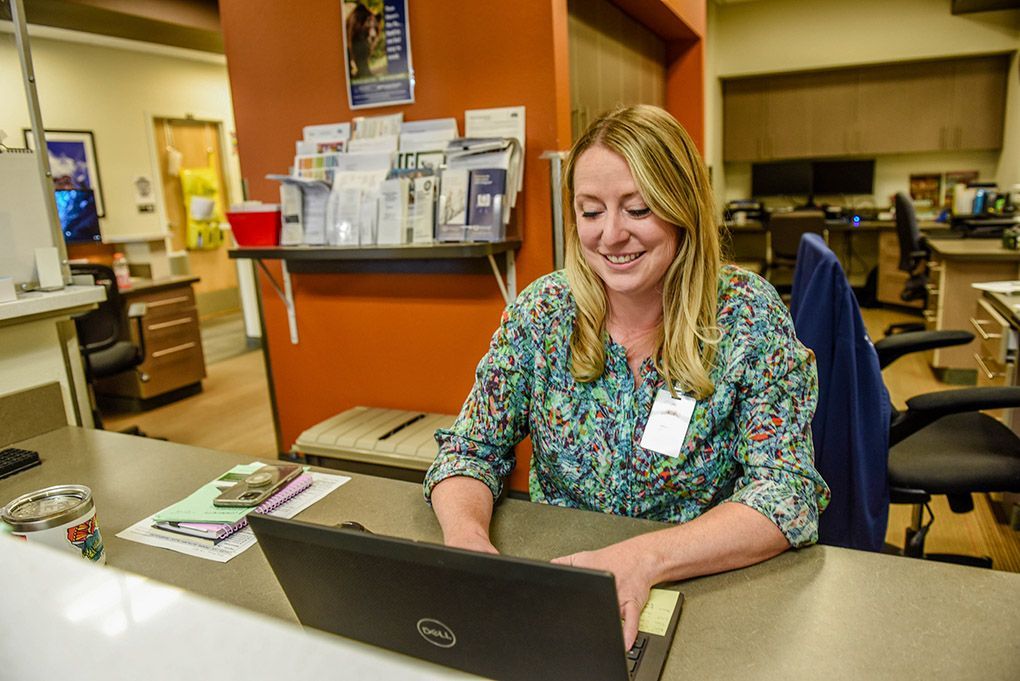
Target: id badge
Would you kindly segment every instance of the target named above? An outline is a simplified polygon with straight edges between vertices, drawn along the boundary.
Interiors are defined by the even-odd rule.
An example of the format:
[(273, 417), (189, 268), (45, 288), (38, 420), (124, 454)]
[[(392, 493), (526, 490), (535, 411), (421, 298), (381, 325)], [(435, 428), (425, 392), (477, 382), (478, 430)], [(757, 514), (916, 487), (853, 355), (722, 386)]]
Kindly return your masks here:
[(674, 398), (668, 390), (660, 389), (655, 399), (640, 442), (641, 447), (674, 458), (679, 456), (697, 402), (694, 398), (684, 395)]

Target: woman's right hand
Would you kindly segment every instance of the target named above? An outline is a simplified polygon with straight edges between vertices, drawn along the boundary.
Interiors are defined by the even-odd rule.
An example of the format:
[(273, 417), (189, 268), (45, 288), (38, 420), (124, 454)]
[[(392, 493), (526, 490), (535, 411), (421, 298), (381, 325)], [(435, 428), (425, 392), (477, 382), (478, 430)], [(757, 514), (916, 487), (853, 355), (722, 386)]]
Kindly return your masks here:
[(484, 553), (495, 554), (500, 554), (491, 542), (488, 536), (477, 533), (470, 534), (458, 534), (448, 536), (444, 533), (444, 543), (446, 546)]

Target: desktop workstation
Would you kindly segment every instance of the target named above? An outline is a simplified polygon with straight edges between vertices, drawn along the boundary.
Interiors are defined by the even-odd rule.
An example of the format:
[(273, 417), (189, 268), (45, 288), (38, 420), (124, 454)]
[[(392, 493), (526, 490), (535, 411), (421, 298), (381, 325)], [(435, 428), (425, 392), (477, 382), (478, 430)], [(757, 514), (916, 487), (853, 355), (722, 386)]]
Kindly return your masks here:
[[(662, 678), (786, 679), (825, 676), (835, 679), (931, 677), (1009, 679), (1020, 665), (1020, 628), (1015, 619), (994, 616), (1020, 608), (1020, 576), (824, 546), (786, 553), (758, 566), (681, 583), (686, 603)], [(27, 588), (5, 594), (4, 608), (17, 613), (21, 631), (43, 631), (54, 617), (61, 630), (100, 645), (104, 659), (119, 660), (124, 669), (142, 668), (152, 648), (119, 646), (119, 639), (96, 636), (97, 618), (120, 599), (115, 590), (105, 599), (97, 590), (91, 616), (72, 622), (67, 605), (38, 609), (42, 581), (48, 573), (100, 583), (119, 569), (248, 611), (216, 614), (213, 621), (238, 623), (257, 637), (248, 641), (248, 649), (261, 649), (279, 634), (292, 641), (295, 636), (276, 625), (252, 624), (253, 612), (293, 624), (295, 614), (257, 546), (224, 565), (120, 539), (117, 533), (249, 457), (87, 429), (62, 426), (15, 444), (40, 451), (43, 464), (0, 482), (0, 497), (7, 499), (27, 491), (72, 480), (92, 488), (107, 549), (107, 568), (84, 564), (71, 572), (65, 564), (46, 570), (47, 556), (34, 551), (3, 550), (1, 561), (17, 563), (19, 574), (37, 573), (44, 576)], [(506, 499), (495, 510), (493, 541), (507, 555), (544, 560), (661, 527), (658, 523)], [(441, 531), (417, 484), (352, 474), (352, 480), (300, 514), (296, 519), (327, 526), (354, 519), (376, 533), (440, 543)], [(393, 655), (354, 645), (358, 667), (371, 676), (392, 668)], [(18, 666), (36, 676), (60, 667), (55, 660), (18, 656)], [(353, 648), (343, 639), (331, 650), (317, 637), (305, 647), (331, 659), (341, 659)], [(125, 623), (127, 640), (162, 624), (139, 621)], [(248, 678), (269, 678), (271, 667)], [(210, 610), (200, 603), (194, 611)]]

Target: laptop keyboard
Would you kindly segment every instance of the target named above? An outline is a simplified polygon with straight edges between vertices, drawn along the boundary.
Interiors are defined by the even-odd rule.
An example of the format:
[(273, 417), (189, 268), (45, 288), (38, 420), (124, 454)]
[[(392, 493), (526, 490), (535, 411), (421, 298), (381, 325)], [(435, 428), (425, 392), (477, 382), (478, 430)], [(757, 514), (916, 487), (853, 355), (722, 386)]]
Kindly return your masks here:
[(639, 633), (638, 636), (630, 650), (626, 654), (629, 674), (632, 679), (635, 675), (647, 646), (648, 639), (646, 635)]

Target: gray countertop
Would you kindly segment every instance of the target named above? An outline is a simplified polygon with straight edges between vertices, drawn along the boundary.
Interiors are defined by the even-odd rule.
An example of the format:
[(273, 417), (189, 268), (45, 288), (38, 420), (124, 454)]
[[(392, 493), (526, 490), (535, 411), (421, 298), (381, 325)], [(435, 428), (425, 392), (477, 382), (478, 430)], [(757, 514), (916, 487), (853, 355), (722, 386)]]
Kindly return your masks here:
[(1020, 261), (1020, 250), (1013, 250), (1004, 248), (1000, 239), (982, 238), (952, 238), (948, 239), (930, 238), (926, 242), (932, 252), (946, 259)]
[[(1016, 679), (1020, 663), (1020, 575), (969, 568), (829, 547), (818, 546), (789, 552), (757, 566), (682, 583), (686, 601), (677, 636), (663, 678), (790, 679), (904, 679), (909, 678)], [(24, 492), (59, 483), (81, 483), (92, 488), (108, 552), (109, 564), (252, 610), (293, 621), (293, 613), (260, 550), (255, 547), (227, 563), (220, 564), (119, 539), (115, 533), (184, 496), (233, 465), (252, 458), (131, 436), (67, 427), (18, 444), (41, 452), (43, 465), (0, 482), (0, 504)], [(506, 554), (542, 559), (600, 546), (661, 526), (656, 523), (504, 499), (495, 510), (493, 541)], [(299, 520), (327, 524), (356, 519), (378, 533), (439, 542), (440, 529), (416, 484), (353, 474), (350, 482), (298, 515)]]

